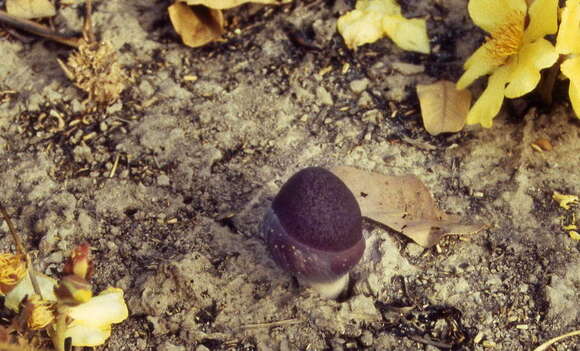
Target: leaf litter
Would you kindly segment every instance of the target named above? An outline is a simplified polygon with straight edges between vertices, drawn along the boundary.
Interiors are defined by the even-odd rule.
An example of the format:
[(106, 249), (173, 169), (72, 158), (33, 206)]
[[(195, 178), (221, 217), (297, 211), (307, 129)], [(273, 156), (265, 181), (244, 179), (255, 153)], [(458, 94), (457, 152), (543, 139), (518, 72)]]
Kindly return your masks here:
[(435, 136), (442, 133), (453, 132), (457, 132), (463, 129), (471, 103), (471, 93), (467, 90), (457, 90), (454, 82), (446, 81), (439, 81), (432, 84), (418, 84), (416, 89), (421, 109), (421, 113), (424, 125), (428, 133)]
[(239, 6), (249, 2), (270, 5), (282, 4), (290, 2), (289, 0), (278, 1), (276, 0), (176, 0), (168, 9), (170, 20), (175, 30), (182, 40), (185, 45), (191, 47), (200, 47), (219, 40), (224, 32), (225, 22), (224, 16), (222, 10)]
[(359, 204), (362, 215), (374, 221), (385, 225), (401, 233), (425, 248), (432, 247), (447, 235), (467, 235), (476, 234), (488, 226), (480, 223), (468, 224), (460, 217), (446, 214), (438, 208), (429, 190), (418, 177), (413, 175), (395, 176), (389, 176), (346, 166), (339, 166), (330, 170), (341, 179), (353, 193)]

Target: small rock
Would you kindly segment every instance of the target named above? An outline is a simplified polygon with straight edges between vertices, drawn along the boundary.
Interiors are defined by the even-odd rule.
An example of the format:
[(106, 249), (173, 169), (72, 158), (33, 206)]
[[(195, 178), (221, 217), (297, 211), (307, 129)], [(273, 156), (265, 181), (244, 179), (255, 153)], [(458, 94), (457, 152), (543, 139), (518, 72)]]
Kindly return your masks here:
[(75, 99), (71, 101), (70, 105), (73, 112), (77, 113), (82, 111), (83, 109), (84, 111), (84, 105), (76, 99)]
[(94, 223), (92, 218), (88, 213), (88, 212), (84, 210), (80, 210), (79, 213), (78, 218), (77, 220), (82, 232), (88, 234), (89, 234), (95, 231)]
[(333, 105), (333, 100), (332, 96), (324, 87), (320, 86), (316, 89), (316, 94), (318, 99), (322, 104), (327, 105)]
[(117, 112), (122, 111), (123, 107), (123, 106), (122, 102), (118, 101), (117, 102), (107, 108), (107, 113), (110, 114)]
[(364, 91), (363, 91), (359, 98), (357, 102), (358, 106), (364, 108), (368, 108), (372, 106), (373, 106), (373, 102), (372, 98), (368, 92)]
[(336, 20), (330, 19), (318, 19), (313, 22), (312, 26), (315, 36), (316, 40), (320, 43), (325, 44), (331, 41), (336, 32)]
[(155, 90), (152, 85), (148, 81), (144, 80), (142, 80), (139, 86), (139, 89), (144, 97), (150, 97), (155, 91)]
[(64, 261), (64, 257), (63, 252), (59, 251), (55, 251), (48, 256), (43, 259), (43, 263), (45, 264), (56, 263), (60, 263)]
[(90, 163), (94, 160), (93, 159), (91, 148), (87, 145), (83, 143), (74, 148), (73, 152), (74, 156), (75, 162), (81, 163), (82, 162), (86, 162)]
[(351, 91), (357, 94), (361, 93), (366, 90), (369, 84), (369, 80), (366, 78), (362, 78), (364, 79), (355, 80), (351, 81), (349, 86), (350, 86)]
[(196, 351), (209, 351), (211, 350), (204, 345), (198, 345), (195, 350)]
[(392, 62), (392, 67), (396, 70), (406, 75), (411, 75), (420, 73), (424, 72), (425, 68), (423, 65), (416, 65), (407, 63), (399, 62), (394, 62), (393, 64)]
[(170, 178), (166, 175), (164, 174), (162, 174), (157, 177), (157, 184), (161, 186), (169, 186), (170, 184)]
[(381, 119), (382, 115), (381, 111), (377, 109), (373, 109), (364, 113), (362, 116), (362, 121), (365, 122), (372, 124), (378, 124), (379, 120)]

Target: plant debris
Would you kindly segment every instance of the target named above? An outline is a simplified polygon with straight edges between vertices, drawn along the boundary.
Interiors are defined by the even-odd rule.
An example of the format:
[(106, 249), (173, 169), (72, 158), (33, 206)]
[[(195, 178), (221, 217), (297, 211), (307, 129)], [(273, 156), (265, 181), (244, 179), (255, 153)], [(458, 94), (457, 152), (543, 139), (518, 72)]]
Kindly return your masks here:
[(21, 18), (28, 19), (33, 19), (40, 18), (51, 17), (56, 15), (56, 10), (53, 4), (48, 0), (6, 0), (6, 10), (8, 14)]
[(224, 31), (224, 20), (223, 13), (219, 10), (212, 9), (202, 6), (189, 6), (183, 2), (176, 2), (168, 8), (170, 19), (175, 30), (180, 36), (184, 44), (191, 47), (198, 47), (203, 46), (220, 38)]
[(287, 3), (291, 0), (276, 1), (278, 0), (176, 0), (168, 9), (171, 22), (175, 30), (181, 38), (184, 44), (190, 47), (200, 47), (212, 42), (219, 41), (224, 31), (225, 22), (222, 10), (239, 6), (248, 2), (273, 5)]
[(108, 43), (89, 42), (83, 41), (79, 47), (78, 51), (71, 54), (66, 64), (59, 60), (62, 68), (65, 72), (68, 78), (72, 80), (76, 86), (88, 93), (88, 101), (100, 105), (110, 105), (119, 99), (120, 95), (125, 88), (128, 82), (128, 77), (124, 70), (116, 59), (116, 53), (112, 46)]
[(343, 37), (348, 48), (355, 49), (360, 46), (368, 43), (372, 43), (383, 37), (389, 37), (398, 46), (404, 50), (420, 52), (426, 54), (430, 53), (430, 48), (425, 19), (408, 19), (402, 16), (402, 12), (400, 6), (393, 0), (358, 0), (356, 4), (355, 10), (349, 12), (338, 19), (337, 26), (338, 30)]
[(427, 249), (438, 243), (444, 236), (453, 234), (458, 235), (476, 234), (487, 227), (482, 224), (463, 224), (462, 218), (445, 214), (436, 205), (427, 187), (415, 175), (395, 176), (388, 176), (345, 166), (332, 168), (332, 172), (340, 178), (349, 188), (353, 193), (359, 204), (363, 216), (385, 225), (401, 233)]
[(447, 132), (457, 132), (463, 129), (467, 116), (471, 102), (471, 93), (467, 90), (457, 90), (454, 83), (447, 81), (440, 81), (427, 85), (417, 85), (417, 94), (419, 99), (421, 110), (421, 114), (425, 128), (429, 134), (434, 135)]

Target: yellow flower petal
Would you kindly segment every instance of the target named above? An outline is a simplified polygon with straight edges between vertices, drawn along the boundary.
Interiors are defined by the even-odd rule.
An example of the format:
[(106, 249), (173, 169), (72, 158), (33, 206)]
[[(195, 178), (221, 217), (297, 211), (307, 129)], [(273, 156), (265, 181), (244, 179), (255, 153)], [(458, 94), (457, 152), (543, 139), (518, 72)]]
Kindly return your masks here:
[(108, 324), (119, 323), (128, 317), (128, 310), (124, 300), (124, 294), (122, 289), (114, 288), (108, 288), (87, 302), (74, 307), (71, 307), (68, 315), (74, 320), (74, 324), (80, 324), (97, 327)]
[(385, 36), (382, 28), (382, 19), (383, 15), (380, 13), (369, 13), (359, 10), (354, 10), (340, 17), (337, 22), (337, 29), (344, 39), (348, 48), (355, 49), (359, 46), (369, 43), (372, 43)]
[(580, 84), (575, 84), (571, 81), (569, 89), (569, 97), (574, 111), (577, 117), (580, 119)]
[(104, 328), (99, 328), (78, 324), (79, 325), (74, 325), (68, 328), (65, 333), (65, 338), (71, 338), (72, 342), (72, 346), (96, 346), (103, 345), (108, 338), (110, 337), (111, 333), (111, 326), (109, 325)]
[(524, 42), (531, 42), (550, 34), (555, 34), (558, 28), (557, 21), (558, 0), (535, 0), (530, 6), (528, 10), (530, 21), (525, 31), (524, 38)]
[(32, 330), (38, 330), (44, 328), (54, 321), (55, 316), (53, 311), (55, 302), (51, 301), (44, 300), (38, 295), (34, 294), (29, 297), (26, 302), (24, 309), (24, 315), (27, 321), (27, 326)]
[(111, 331), (111, 324), (116, 323), (120, 323), (128, 317), (128, 310), (123, 297), (124, 294), (122, 289), (114, 288), (108, 288), (89, 301), (69, 309), (67, 317), (73, 320), (67, 327), (65, 337), (72, 337), (72, 346), (97, 346), (103, 344), (110, 335)]
[(347, 46), (351, 49), (355, 49), (364, 44), (371, 43), (385, 36), (389, 36), (401, 49), (426, 53), (430, 52), (425, 19), (407, 19), (403, 17), (400, 7), (395, 0), (357, 0), (356, 9), (340, 17), (337, 22), (337, 26), (338, 30), (343, 37)]
[(460, 90), (464, 89), (473, 83), (477, 78), (490, 73), (497, 68), (499, 64), (495, 58), (490, 54), (488, 42), (476, 50), (467, 60), (464, 65), (465, 70), (466, 70), (457, 83), (457, 89)]
[(399, 15), (395, 16), (384, 16), (382, 22), (382, 27), (384, 31), (393, 41), (398, 46), (404, 50), (410, 51), (414, 51), (426, 54), (430, 54), (430, 48), (425, 19), (407, 19)]
[(489, 78), (487, 87), (468, 113), (466, 124), (480, 124), (486, 128), (490, 128), (492, 125), (492, 120), (500, 112), (504, 97), (504, 88), (509, 76), (509, 67), (504, 66), (495, 71)]
[(0, 295), (2, 296), (9, 292), (14, 286), (20, 282), (27, 272), (26, 263), (25, 257), (23, 255), (3, 253), (0, 256)]
[(348, 48), (355, 49), (359, 46), (369, 43), (373, 43), (385, 35), (382, 25), (382, 18), (386, 15), (401, 15), (401, 10), (397, 3), (393, 0), (359, 0), (356, 4), (356, 9), (340, 17), (337, 22), (337, 28), (339, 32), (343, 37)]
[(569, 96), (572, 106), (575, 112), (577, 117), (580, 118), (580, 56), (565, 60), (561, 66), (561, 71), (564, 75), (570, 79)]
[(580, 55), (580, 1), (576, 0), (568, 0), (562, 14), (562, 17), (557, 38), (556, 49), (559, 53), (564, 54), (576, 53)]
[[(25, 297), (35, 294), (35, 292), (29, 275), (27, 274), (14, 288), (11, 292), (7, 294), (4, 303), (5, 307), (17, 312), (19, 312), (20, 304)], [(44, 300), (55, 301), (57, 300), (54, 292), (54, 288), (57, 284), (56, 280), (48, 276), (36, 272), (36, 278), (38, 283)]]
[(555, 49), (551, 43), (545, 39), (540, 39), (532, 43), (524, 44), (518, 55), (512, 58), (509, 64), (512, 68), (512, 72), (509, 79), (509, 83), (505, 90), (506, 97), (511, 98), (519, 97), (528, 93), (534, 89), (541, 79), (540, 70), (552, 66), (558, 58), (558, 54), (556, 53)]
[(479, 27), (490, 33), (497, 31), (504, 24), (508, 21), (509, 17), (514, 15), (514, 13), (518, 13), (519, 16), (523, 17), (525, 16), (527, 7), (526, 0), (470, 0), (468, 6), (468, 11), (474, 23)]
[(566, 210), (570, 210), (572, 205), (578, 204), (579, 200), (579, 197), (575, 195), (567, 194), (563, 194), (556, 191), (555, 190), (552, 196), (553, 200), (554, 200), (559, 203), (560, 207), (561, 207)]

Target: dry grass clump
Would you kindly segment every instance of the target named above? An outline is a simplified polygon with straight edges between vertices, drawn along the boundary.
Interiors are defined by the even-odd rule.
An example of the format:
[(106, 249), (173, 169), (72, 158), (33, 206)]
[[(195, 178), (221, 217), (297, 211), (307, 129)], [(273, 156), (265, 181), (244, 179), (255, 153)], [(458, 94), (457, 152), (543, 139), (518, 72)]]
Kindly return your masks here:
[(70, 55), (66, 64), (59, 61), (68, 78), (74, 82), (76, 86), (88, 93), (88, 100), (99, 105), (109, 105), (117, 101), (122, 91), (125, 89), (128, 78), (122, 67), (116, 60), (116, 53), (112, 46), (106, 42), (88, 42), (82, 41), (77, 51)]

